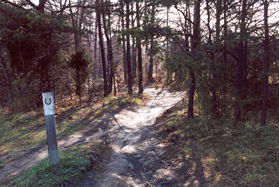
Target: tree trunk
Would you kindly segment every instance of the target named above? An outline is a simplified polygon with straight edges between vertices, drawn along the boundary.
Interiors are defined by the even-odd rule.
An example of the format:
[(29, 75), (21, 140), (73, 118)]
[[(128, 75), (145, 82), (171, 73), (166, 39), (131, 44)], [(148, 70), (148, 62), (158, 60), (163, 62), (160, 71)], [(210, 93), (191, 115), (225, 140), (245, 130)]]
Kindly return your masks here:
[[(133, 79), (134, 81), (137, 77), (137, 57), (136, 54), (137, 56), (136, 52), (137, 54), (136, 46), (135, 35), (132, 35), (132, 73)], [(132, 6), (131, 8), (132, 12), (131, 16), (132, 26), (133, 30), (135, 27), (135, 23), (136, 19), (135, 21), (136, 18), (134, 18), (134, 8), (133, 4), (134, 5), (132, 1)]]
[[(127, 84), (128, 77), (127, 74), (127, 58), (126, 43), (125, 36), (126, 35), (122, 34), (122, 46), (123, 62), (123, 68), (124, 76), (124, 80)], [(122, 30), (125, 30), (124, 12), (124, 0), (122, 0), (120, 1), (121, 11), (121, 20)]]
[[(212, 94), (211, 101), (211, 116), (214, 118), (218, 117), (217, 116), (217, 104), (216, 87), (217, 85), (216, 80), (216, 76), (215, 63), (216, 63), (215, 59), (215, 55), (213, 55), (217, 53), (217, 50), (213, 51), (214, 50), (209, 49), (209, 57), (211, 61), (210, 66), (210, 70), (212, 79), (211, 90)], [(216, 11), (216, 45), (217, 47), (219, 43), (220, 33), (220, 8), (221, 10), (220, 4), (220, 0), (217, 0)], [(207, 19), (207, 25), (209, 33), (209, 36), (208, 40), (209, 46), (213, 47), (212, 36), (212, 30), (210, 26), (211, 17), (209, 4), (209, 0), (206, 1)]]
[[(111, 23), (110, 7), (109, 7), (108, 22), (107, 20), (108, 24), (107, 22), (106, 24), (105, 11), (102, 11), (103, 21), (104, 28), (104, 32), (106, 37), (107, 45), (107, 58), (109, 66), (109, 72), (108, 89), (108, 93), (109, 95), (112, 91), (113, 85), (114, 69), (113, 56), (112, 44), (111, 37)], [(110, 6), (110, 1), (107, 2), (109, 2), (109, 6)], [(103, 0), (100, 1), (103, 3)]]
[[(130, 35), (131, 34), (127, 33), (127, 65), (128, 81), (128, 93), (131, 97), (133, 93), (132, 85), (133, 81), (131, 69), (131, 64), (130, 47)], [(129, 30), (130, 20), (130, 11), (129, 0), (126, 0), (126, 27), (127, 31)]]
[[(165, 53), (166, 59), (166, 63), (167, 63), (169, 56), (169, 37), (167, 34), (166, 39), (166, 43), (167, 41), (166, 48), (166, 55)], [(167, 83), (171, 82), (171, 70), (170, 72), (169, 68), (167, 68)], [(169, 11), (170, 7), (167, 7), (167, 27), (169, 27)]]
[(246, 28), (245, 30), (246, 9), (246, 0), (243, 0), (242, 5), (241, 21), (240, 32), (240, 38), (239, 45), (238, 50), (239, 48), (239, 53), (237, 64), (237, 71), (236, 69), (237, 74), (236, 91), (237, 96), (236, 94), (234, 113), (234, 127), (237, 128), (238, 123), (241, 119), (241, 113), (242, 109), (241, 105), (243, 100), (243, 66), (245, 59), (244, 49), (245, 37)]
[[(148, 83), (152, 83), (153, 81), (153, 74), (154, 58), (154, 33), (151, 33), (150, 50), (150, 57), (149, 64), (148, 79)], [(155, 20), (155, 3), (153, 0), (152, 2), (151, 19), (151, 25), (154, 26)]]
[(76, 95), (78, 95), (79, 99), (79, 103), (81, 106), (81, 86), (80, 73), (79, 69), (77, 69), (76, 74)]
[[(143, 79), (142, 64), (142, 56), (141, 41), (141, 37), (140, 33), (137, 37), (137, 42), (138, 58), (138, 95), (141, 97), (143, 94), (143, 82), (142, 84)], [(140, 14), (139, 3), (137, 0), (136, 5), (136, 12), (137, 26), (139, 30), (140, 28)]]
[(118, 95), (117, 94), (116, 82), (116, 78), (115, 73), (113, 78), (114, 92), (114, 96)]
[(98, 34), (97, 36), (98, 24), (96, 19), (95, 23), (95, 27), (94, 42), (94, 60), (93, 64), (94, 66), (93, 71), (95, 79), (96, 81), (98, 78), (97, 72), (96, 70), (98, 66), (97, 63), (98, 65), (97, 60), (98, 62), (97, 57), (97, 44), (98, 38), (97, 40)]
[[(79, 32), (82, 28), (82, 24), (84, 16), (84, 8), (78, 8), (77, 11), (78, 14), (77, 17), (81, 16), (79, 17), (81, 18), (74, 19), (74, 14), (71, 7), (71, 0), (69, 0), (70, 9), (70, 13), (73, 29), (74, 38), (75, 44), (75, 52), (76, 56), (80, 51), (81, 53), (81, 48), (80, 43), (81, 37)], [(79, 102), (81, 105), (81, 95), (82, 83), (80, 73), (80, 67), (77, 65), (75, 69), (76, 73), (76, 94), (77, 94), (79, 98)], [(84, 0), (83, 0), (82, 5), (83, 6), (84, 6), (86, 1)]]
[[(196, 0), (194, 6), (194, 24), (193, 31), (192, 50), (192, 55), (194, 59), (197, 59), (197, 51), (199, 47), (200, 41), (200, 8), (201, 0)], [(189, 70), (190, 78), (190, 85), (188, 99), (188, 118), (192, 118), (194, 117), (194, 113), (193, 111), (194, 107), (194, 103), (195, 85), (195, 74), (192, 68), (190, 66)]]
[(39, 0), (39, 4), (37, 8), (37, 9), (39, 12), (44, 13), (45, 11), (45, 5), (47, 1), (48, 0)]
[[(224, 14), (224, 44), (223, 57), (224, 69), (223, 73), (224, 71), (224, 81), (223, 94), (224, 99), (223, 100), (224, 106), (223, 110), (226, 106), (227, 89), (227, 35), (228, 31), (227, 20), (227, 0), (223, 0), (224, 11), (223, 16)], [(222, 109), (221, 111), (223, 111)], [(221, 114), (222, 116), (222, 113)]]
[(261, 125), (265, 125), (266, 121), (267, 106), (268, 92), (268, 76), (269, 66), (270, 56), (269, 37), (268, 18), (268, 7), (269, 5), (268, 0), (264, 0), (264, 20), (265, 36), (264, 45), (264, 49), (265, 55), (264, 53), (263, 71), (262, 85), (263, 87), (262, 104), (261, 121)]
[(195, 75), (192, 69), (190, 68), (189, 67), (190, 81), (191, 79), (190, 85), (188, 97), (188, 118), (194, 118), (194, 114), (193, 109), (194, 105), (194, 101), (195, 85)]
[(106, 97), (108, 94), (107, 76), (106, 71), (106, 63), (104, 47), (103, 38), (102, 27), (101, 23), (100, 6), (99, 0), (96, 0), (96, 2), (97, 6), (99, 6), (96, 10), (96, 17), (98, 25), (99, 42), (101, 55), (102, 65), (103, 76), (104, 82), (104, 96)]
[[(218, 84), (217, 82), (216, 73), (216, 64), (214, 63), (217, 63), (222, 59), (218, 58), (219, 56), (219, 55), (218, 54), (215, 60), (214, 58), (214, 62), (212, 69), (213, 69), (212, 72), (213, 83), (212, 94), (212, 113), (214, 118), (216, 118), (218, 115), (218, 107), (217, 103), (218, 103), (217, 99), (216, 88)], [(220, 49), (221, 44), (220, 40), (220, 36), (221, 28), (220, 24), (222, 9), (221, 11), (222, 5), (222, 0), (217, 0), (216, 9), (216, 39), (215, 54), (217, 54)]]

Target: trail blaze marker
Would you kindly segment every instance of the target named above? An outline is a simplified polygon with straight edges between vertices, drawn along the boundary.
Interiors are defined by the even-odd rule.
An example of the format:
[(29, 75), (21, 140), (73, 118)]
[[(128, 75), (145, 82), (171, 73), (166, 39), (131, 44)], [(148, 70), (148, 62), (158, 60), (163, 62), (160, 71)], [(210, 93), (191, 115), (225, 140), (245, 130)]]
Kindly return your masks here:
[(57, 145), (56, 134), (56, 128), (54, 104), (54, 96), (52, 92), (48, 92), (50, 93), (44, 93), (42, 94), (43, 100), (43, 105), (45, 118), (46, 130), (48, 146), (48, 153), (51, 165), (54, 165), (58, 163), (59, 161)]

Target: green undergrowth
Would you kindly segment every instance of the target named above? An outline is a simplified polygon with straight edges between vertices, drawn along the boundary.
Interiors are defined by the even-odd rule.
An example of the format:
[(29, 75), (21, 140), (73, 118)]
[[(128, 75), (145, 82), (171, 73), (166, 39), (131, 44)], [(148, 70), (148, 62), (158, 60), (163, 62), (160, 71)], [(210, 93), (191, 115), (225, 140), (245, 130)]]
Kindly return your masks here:
[(45, 138), (45, 130), (43, 124), (43, 116), (35, 112), (27, 112), (29, 113), (6, 114), (0, 114), (0, 135), (1, 133), (0, 140), (0, 162), (4, 163), (8, 161), (18, 154), (18, 151), (23, 151), (27, 149), (33, 148), (36, 144), (40, 144), (41, 140)]
[(186, 158), (191, 160), (197, 168), (193, 169), (202, 171), (204, 177), (210, 186), (279, 186), (279, 130), (277, 125), (271, 125), (261, 126), (257, 123), (253, 122), (243, 122), (238, 129), (232, 129), (228, 122), (219, 120), (213, 121), (214, 120), (196, 119), (190, 120), (186, 119), (186, 113), (181, 108), (171, 112), (164, 117), (166, 122), (162, 125), (161, 130), (162, 139), (167, 143), (175, 145)]
[(28, 170), (12, 179), (10, 186), (22, 187), (41, 186), (57, 186), (63, 184), (78, 184), (79, 181), (85, 178), (87, 172), (94, 171), (99, 160), (107, 145), (101, 144), (88, 144), (68, 149), (59, 153), (60, 160), (58, 165), (54, 166), (50, 166), (48, 158), (44, 159)]
[[(11, 161), (27, 151), (31, 149), (37, 149), (46, 143), (46, 136), (43, 112), (42, 110), (33, 112), (17, 113), (16, 114), (1, 112), (0, 115), (0, 168), (4, 166), (7, 162)], [(110, 96), (105, 98), (102, 102), (98, 102), (87, 105), (78, 106), (73, 102), (73, 108), (64, 108), (58, 104), (56, 106), (56, 126), (58, 139), (65, 136), (84, 132), (91, 128), (91, 122), (103, 114), (115, 111), (125, 106), (131, 106), (142, 105), (149, 97), (145, 96), (141, 99), (127, 96), (123, 94), (117, 97)]]

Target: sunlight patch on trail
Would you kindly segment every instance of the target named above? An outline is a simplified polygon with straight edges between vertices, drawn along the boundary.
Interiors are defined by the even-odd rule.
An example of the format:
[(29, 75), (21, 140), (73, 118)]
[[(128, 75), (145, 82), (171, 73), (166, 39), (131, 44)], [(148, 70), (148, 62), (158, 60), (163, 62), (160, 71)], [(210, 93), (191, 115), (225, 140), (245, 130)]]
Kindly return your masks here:
[(157, 140), (156, 135), (152, 133), (152, 128), (155, 122), (156, 118), (163, 114), (165, 111), (173, 106), (184, 98), (185, 94), (184, 92), (170, 92), (166, 90), (156, 90), (152, 88), (145, 89), (145, 94), (149, 94), (152, 99), (145, 106), (138, 108), (128, 108), (124, 109), (113, 117), (112, 123), (116, 126), (118, 126), (118, 130), (111, 133), (111, 146), (112, 150), (110, 158), (104, 170), (95, 176), (96, 180), (93, 186), (140, 186), (153, 185), (157, 183), (156, 181), (161, 180), (163, 176), (166, 179), (174, 177), (173, 176), (172, 172), (167, 170), (168, 169), (160, 168), (156, 169), (151, 167), (152, 162), (156, 162), (161, 152), (162, 144)]

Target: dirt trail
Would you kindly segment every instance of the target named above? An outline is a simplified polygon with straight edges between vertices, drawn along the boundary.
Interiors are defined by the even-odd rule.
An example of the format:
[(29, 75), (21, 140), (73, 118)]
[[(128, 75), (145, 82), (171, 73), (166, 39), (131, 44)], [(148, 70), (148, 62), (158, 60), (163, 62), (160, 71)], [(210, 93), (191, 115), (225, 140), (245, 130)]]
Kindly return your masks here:
[[(104, 170), (95, 176), (97, 180), (91, 181), (85, 181), (81, 186), (102, 186), (106, 187), (113, 186), (143, 186), (155, 184), (165, 184), (170, 178), (174, 178), (173, 174), (168, 170), (163, 168), (164, 164), (160, 162), (160, 154), (162, 154), (161, 145), (153, 131), (153, 125), (157, 117), (180, 101), (186, 94), (182, 92), (171, 92), (164, 90), (156, 90), (153, 88), (146, 88), (143, 93), (150, 95), (151, 99), (146, 106), (127, 108), (118, 112), (106, 114), (92, 122), (92, 129), (83, 134), (70, 136), (58, 141), (59, 150), (61, 150), (79, 143), (90, 141), (94, 141), (104, 137), (110, 138), (111, 142), (112, 153)], [(29, 152), (14, 161), (7, 164), (4, 168), (0, 169), (0, 185), (7, 179), (31, 167), (39, 161), (47, 156), (47, 148), (45, 147), (38, 150)]]
[(163, 153), (163, 146), (157, 138), (154, 129), (154, 125), (156, 118), (163, 114), (167, 110), (183, 99), (186, 93), (180, 92), (170, 92), (165, 90), (161, 91), (149, 88), (144, 91), (152, 97), (152, 99), (146, 106), (135, 109), (124, 109), (113, 117), (114, 121), (112, 122), (119, 128), (110, 135), (112, 152), (111, 153), (110, 158), (105, 167), (104, 170), (94, 176), (93, 175), (94, 181), (88, 181), (80, 185), (82, 186), (113, 187), (117, 186), (121, 187), (126, 186), (172, 186), (178, 184), (176, 181), (175, 171), (169, 169), (167, 163), (164, 163), (160, 157)]

